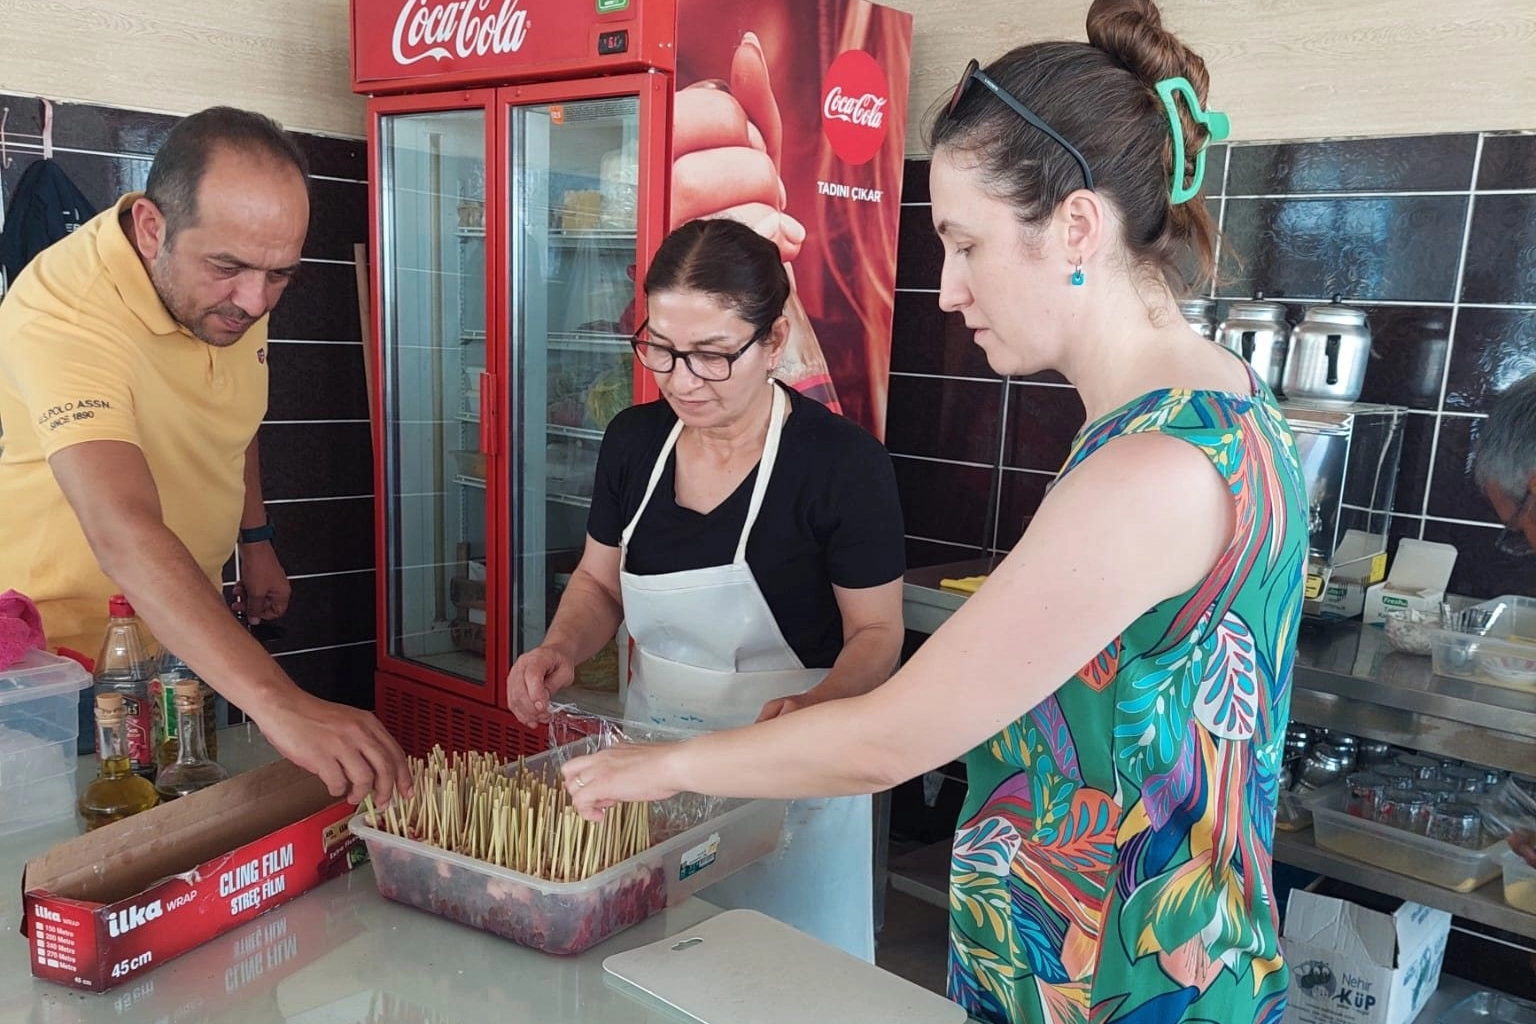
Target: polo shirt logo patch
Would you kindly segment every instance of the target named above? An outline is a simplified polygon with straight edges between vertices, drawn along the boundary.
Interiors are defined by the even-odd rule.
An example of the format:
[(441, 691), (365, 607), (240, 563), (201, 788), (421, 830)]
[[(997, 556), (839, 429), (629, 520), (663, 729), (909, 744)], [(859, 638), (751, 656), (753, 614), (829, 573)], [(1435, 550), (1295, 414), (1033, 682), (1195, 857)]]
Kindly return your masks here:
[(258, 363), (263, 364), (266, 362), (266, 347), (261, 347), (256, 351), (256, 356)]

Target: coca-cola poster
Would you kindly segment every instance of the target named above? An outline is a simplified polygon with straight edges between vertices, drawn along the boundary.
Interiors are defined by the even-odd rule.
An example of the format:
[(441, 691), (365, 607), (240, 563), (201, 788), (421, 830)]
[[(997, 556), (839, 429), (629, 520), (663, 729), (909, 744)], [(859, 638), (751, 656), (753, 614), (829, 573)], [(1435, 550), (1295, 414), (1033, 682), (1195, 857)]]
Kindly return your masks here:
[[(796, 289), (791, 304), (791, 342), (780, 372), (802, 392), (818, 397), (883, 438), (905, 139), (912, 18), (909, 14), (858, 0), (760, 0), (751, 4), (679, 0), (671, 218), (674, 226), (694, 216), (728, 216), (745, 221), (779, 243)], [(765, 178), (734, 141), (719, 146), (719, 117), (732, 111), (718, 94), (727, 92), (747, 117), (747, 147), (761, 150), (775, 172)]]

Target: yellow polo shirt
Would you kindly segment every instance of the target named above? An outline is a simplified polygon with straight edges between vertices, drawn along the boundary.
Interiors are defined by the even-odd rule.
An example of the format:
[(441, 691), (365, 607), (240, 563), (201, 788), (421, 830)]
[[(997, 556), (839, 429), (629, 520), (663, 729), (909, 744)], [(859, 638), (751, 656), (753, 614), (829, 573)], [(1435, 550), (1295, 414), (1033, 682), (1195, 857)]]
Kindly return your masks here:
[(105, 628), (108, 598), (119, 589), (100, 569), (77, 520), (46, 461), (50, 455), (77, 443), (98, 440), (127, 441), (141, 448), (155, 480), (165, 524), (181, 539), (215, 587), (236, 540), (244, 501), (244, 455), (265, 413), (268, 398), (267, 319), (262, 317), (235, 345), (216, 349), (173, 321), (117, 218), (139, 196), (132, 193), (29, 262), (0, 304), (0, 591), (11, 587), (31, 597), (40, 609), (49, 647), (68, 646), (95, 657)]

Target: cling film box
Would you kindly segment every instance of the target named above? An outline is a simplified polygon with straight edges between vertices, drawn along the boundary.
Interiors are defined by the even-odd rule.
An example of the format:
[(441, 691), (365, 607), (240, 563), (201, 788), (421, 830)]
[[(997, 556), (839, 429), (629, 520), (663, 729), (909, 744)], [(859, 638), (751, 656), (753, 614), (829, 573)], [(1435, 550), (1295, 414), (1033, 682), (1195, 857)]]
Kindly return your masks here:
[(26, 863), (23, 879), (24, 925), (33, 976), (79, 989), (101, 992), (119, 986), (366, 861), (366, 848), (346, 827), (355, 808), (330, 796), (319, 779), (284, 759), (258, 768), (210, 788), (77, 837)]

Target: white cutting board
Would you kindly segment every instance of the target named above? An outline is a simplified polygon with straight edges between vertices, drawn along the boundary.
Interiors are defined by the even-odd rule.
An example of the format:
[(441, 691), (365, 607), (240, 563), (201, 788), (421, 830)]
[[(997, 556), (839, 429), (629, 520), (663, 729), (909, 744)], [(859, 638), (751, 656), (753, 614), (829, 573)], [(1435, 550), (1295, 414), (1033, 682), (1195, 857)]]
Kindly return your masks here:
[(843, 1024), (963, 1024), (969, 1017), (959, 1005), (755, 911), (731, 909), (662, 941), (613, 955), (604, 960), (604, 970), (703, 1024), (782, 1024), (786, 1021), (836, 1021)]

